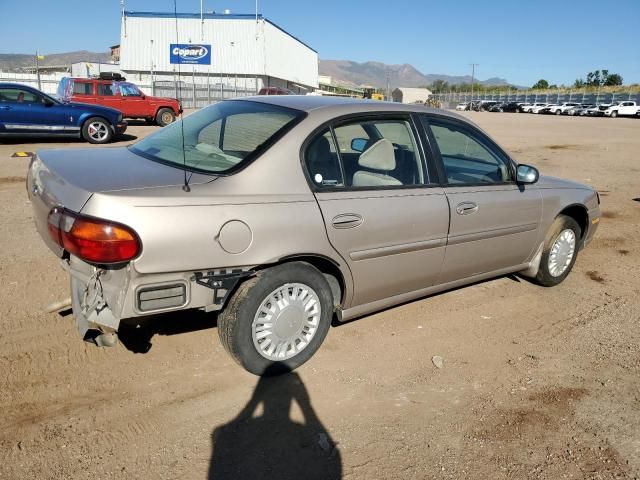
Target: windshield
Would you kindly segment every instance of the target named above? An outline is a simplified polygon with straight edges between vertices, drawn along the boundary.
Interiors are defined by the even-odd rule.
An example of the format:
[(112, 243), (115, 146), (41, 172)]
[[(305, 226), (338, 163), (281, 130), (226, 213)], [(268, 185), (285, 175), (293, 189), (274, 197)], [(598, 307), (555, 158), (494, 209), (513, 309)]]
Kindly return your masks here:
[(285, 132), (304, 114), (299, 111), (257, 102), (233, 100), (221, 102), (198, 111), (184, 118), (184, 159), (182, 147), (183, 143), (181, 121), (176, 122), (162, 129), (130, 147), (133, 152), (153, 160), (206, 173), (224, 174), (233, 170), (245, 161), (249, 161), (258, 155), (278, 136)]

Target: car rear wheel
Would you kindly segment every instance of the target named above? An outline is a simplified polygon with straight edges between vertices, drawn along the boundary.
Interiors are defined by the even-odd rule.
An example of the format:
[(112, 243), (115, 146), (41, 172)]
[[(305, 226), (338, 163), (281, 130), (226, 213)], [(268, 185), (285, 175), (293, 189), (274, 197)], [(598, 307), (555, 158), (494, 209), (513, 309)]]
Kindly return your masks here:
[(113, 130), (110, 124), (104, 119), (97, 117), (93, 117), (84, 122), (82, 129), (82, 135), (85, 140), (93, 144), (104, 144), (109, 142), (113, 135)]
[(251, 373), (258, 375), (284, 373), (292, 370), (303, 364), (317, 351), (327, 334), (333, 314), (332, 292), (326, 279), (316, 268), (306, 263), (293, 262), (260, 271), (240, 286), (218, 318), (218, 331), (221, 343), (234, 360)]
[(578, 254), (578, 247), (581, 235), (581, 230), (577, 222), (571, 217), (564, 215), (559, 215), (555, 220), (550, 229), (546, 237), (540, 264), (536, 279), (539, 284), (543, 286), (554, 286), (559, 284), (568, 276), (574, 265)]
[(161, 108), (156, 115), (156, 122), (158, 125), (163, 127), (170, 124), (174, 122), (176, 117), (174, 113), (171, 109), (165, 108)]

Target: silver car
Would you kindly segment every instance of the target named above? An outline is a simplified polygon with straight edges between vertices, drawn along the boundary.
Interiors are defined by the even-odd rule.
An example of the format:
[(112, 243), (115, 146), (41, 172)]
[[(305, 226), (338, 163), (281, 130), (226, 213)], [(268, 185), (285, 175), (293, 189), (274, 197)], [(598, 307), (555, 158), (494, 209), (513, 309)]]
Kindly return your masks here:
[(126, 148), (40, 151), (32, 162), (26, 182), (39, 233), (69, 273), (73, 313), (82, 338), (100, 345), (113, 345), (122, 322), (176, 310), (196, 309), (216, 313), (220, 342), (238, 363), (253, 374), (294, 369), (310, 358), (323, 341), (333, 320), (342, 322), (433, 293), (516, 271), (547, 287), (557, 285), (570, 273), (579, 251), (592, 239), (600, 218), (599, 197), (592, 187), (551, 177), (540, 177), (535, 167), (517, 163), (477, 126), (455, 114), (414, 105), (309, 96), (267, 96), (225, 101), (202, 109)]

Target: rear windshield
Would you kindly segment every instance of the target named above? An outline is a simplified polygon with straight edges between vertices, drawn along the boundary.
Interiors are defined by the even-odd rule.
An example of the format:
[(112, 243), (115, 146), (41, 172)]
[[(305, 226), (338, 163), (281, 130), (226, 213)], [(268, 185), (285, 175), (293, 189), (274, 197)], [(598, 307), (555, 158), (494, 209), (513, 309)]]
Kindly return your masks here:
[(182, 121), (178, 121), (162, 129), (130, 147), (133, 152), (150, 159), (201, 172), (219, 174), (230, 173), (264, 151), (269, 143), (288, 130), (304, 114), (299, 111), (258, 102), (233, 100), (221, 102), (198, 111), (187, 116)]

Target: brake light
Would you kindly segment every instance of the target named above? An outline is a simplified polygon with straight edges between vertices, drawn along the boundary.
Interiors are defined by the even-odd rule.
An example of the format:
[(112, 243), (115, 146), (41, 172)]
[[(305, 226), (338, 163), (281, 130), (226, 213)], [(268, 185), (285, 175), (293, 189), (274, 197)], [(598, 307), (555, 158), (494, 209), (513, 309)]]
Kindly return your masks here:
[(48, 219), (48, 230), (51, 238), (68, 252), (90, 263), (109, 264), (126, 262), (136, 257), (141, 252), (141, 243), (136, 233), (125, 225), (79, 214), (58, 207), (51, 210)]

